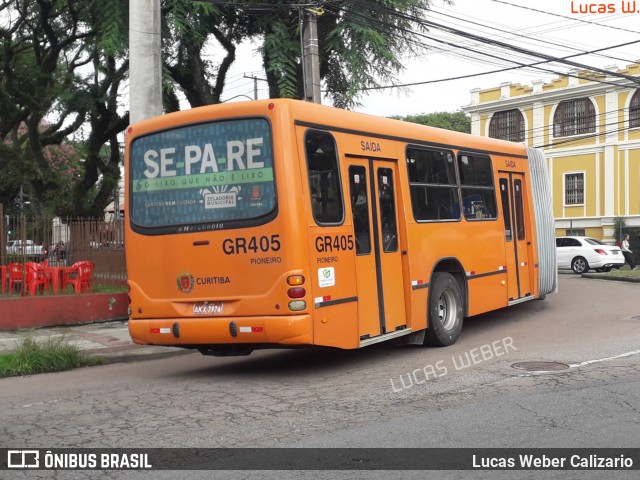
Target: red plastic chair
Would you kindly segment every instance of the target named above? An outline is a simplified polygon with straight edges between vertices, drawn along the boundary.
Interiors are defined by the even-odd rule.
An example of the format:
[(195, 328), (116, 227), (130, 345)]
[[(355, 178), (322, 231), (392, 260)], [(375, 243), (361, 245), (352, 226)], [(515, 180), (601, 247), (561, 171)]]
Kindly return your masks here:
[(71, 283), (72, 280), (76, 280), (79, 274), (79, 267), (87, 261), (79, 261), (69, 266), (64, 268), (64, 272), (62, 280), (62, 292), (66, 293), (68, 287)]
[(66, 285), (71, 284), (73, 287), (75, 293), (79, 293), (92, 292), (91, 276), (94, 269), (94, 264), (89, 261), (84, 261), (80, 262), (77, 262), (68, 270), (67, 275)]
[(23, 271), (23, 265), (20, 263), (9, 263), (7, 267), (9, 274), (9, 292), (12, 293), (16, 291), (16, 287), (22, 288), (22, 284), (25, 278)]
[(32, 296), (39, 292), (43, 293), (48, 288), (48, 281), (43, 267), (37, 263), (31, 262), (27, 262), (25, 265), (25, 278), (26, 282), (25, 286)]

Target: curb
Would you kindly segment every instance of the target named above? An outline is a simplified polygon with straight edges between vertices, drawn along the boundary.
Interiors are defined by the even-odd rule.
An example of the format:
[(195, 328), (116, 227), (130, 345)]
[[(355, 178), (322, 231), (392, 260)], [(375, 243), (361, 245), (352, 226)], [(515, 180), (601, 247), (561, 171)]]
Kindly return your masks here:
[(640, 277), (624, 277), (612, 276), (605, 274), (589, 273), (585, 273), (581, 275), (582, 278), (599, 279), (601, 280), (618, 281), (630, 283), (640, 283)]
[(194, 353), (195, 350), (172, 347), (154, 346), (144, 346), (130, 345), (126, 346), (85, 350), (83, 351), (88, 355), (100, 358), (104, 361), (104, 364), (129, 363), (138, 361), (151, 360), (162, 358), (166, 358)]

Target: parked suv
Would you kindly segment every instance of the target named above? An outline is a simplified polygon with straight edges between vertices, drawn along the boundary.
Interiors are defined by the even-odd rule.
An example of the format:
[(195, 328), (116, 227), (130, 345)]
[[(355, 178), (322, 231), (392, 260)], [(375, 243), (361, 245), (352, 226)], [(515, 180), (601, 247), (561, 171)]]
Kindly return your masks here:
[(556, 237), (557, 264), (559, 269), (566, 269), (571, 268), (575, 273), (580, 274), (588, 272), (591, 267), (597, 272), (607, 272), (614, 268), (621, 268), (625, 263), (625, 259), (619, 247), (605, 244), (600, 241), (590, 237), (572, 236)]

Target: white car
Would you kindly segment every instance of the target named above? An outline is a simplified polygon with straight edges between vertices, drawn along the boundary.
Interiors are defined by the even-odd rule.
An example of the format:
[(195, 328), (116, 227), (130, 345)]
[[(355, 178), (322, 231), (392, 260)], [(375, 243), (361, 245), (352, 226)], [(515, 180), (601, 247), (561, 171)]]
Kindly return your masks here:
[(13, 254), (21, 255), (32, 256), (42, 255), (42, 245), (37, 245), (31, 240), (13, 240), (7, 242), (6, 253), (10, 255)]
[(625, 259), (619, 247), (602, 243), (601, 241), (589, 237), (575, 236), (556, 237), (557, 264), (559, 269), (571, 269), (578, 274), (585, 273), (594, 268), (596, 272), (607, 272), (614, 268), (621, 268), (625, 263)]

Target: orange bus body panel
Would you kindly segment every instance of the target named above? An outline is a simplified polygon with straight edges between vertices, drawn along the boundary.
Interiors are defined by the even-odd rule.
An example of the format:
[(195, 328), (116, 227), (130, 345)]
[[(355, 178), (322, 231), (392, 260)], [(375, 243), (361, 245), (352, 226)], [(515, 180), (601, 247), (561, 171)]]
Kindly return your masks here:
[[(318, 345), (352, 349), (383, 335), (419, 332), (428, 327), (428, 302), (433, 274), (440, 268), (459, 268), (459, 280), (465, 293), (466, 315), (475, 315), (507, 306), (510, 302), (538, 297), (536, 236), (526, 150), (523, 145), (405, 123), (291, 100), (271, 100), (209, 106), (162, 116), (131, 126), (127, 134), (127, 176), (126, 245), (131, 304), (129, 330), (135, 343), (194, 347), (215, 345), (290, 346)], [(163, 233), (142, 230), (136, 222), (157, 204), (138, 202), (133, 214), (132, 199), (145, 188), (162, 190), (172, 178), (153, 178), (147, 188), (130, 170), (144, 159), (148, 165), (175, 177), (175, 182), (199, 181), (205, 207), (219, 213), (252, 196), (249, 203), (260, 209), (266, 190), (243, 176), (265, 174), (266, 170), (231, 170), (236, 142), (230, 133), (225, 160), (218, 153), (216, 172), (201, 170), (199, 175), (177, 175), (170, 169), (195, 168), (195, 158), (208, 147), (186, 144), (184, 160), (171, 163), (175, 148), (170, 145), (173, 129), (183, 129), (187, 137), (190, 126), (210, 125), (223, 131), (226, 122), (242, 124), (248, 118), (269, 125), (275, 209), (257, 221), (229, 226), (224, 221), (190, 225), (183, 222), (179, 230)], [(491, 158), (496, 199), (497, 219), (461, 217), (441, 222), (424, 222), (414, 219), (407, 162), (407, 148), (429, 148), (458, 155), (477, 151)], [(326, 132), (335, 143), (344, 213), (341, 222), (319, 225), (311, 202), (315, 193), (307, 163), (309, 132)], [(358, 200), (349, 196), (366, 183), (371, 255), (356, 253), (354, 215)], [(269, 149), (263, 133), (258, 140), (251, 138), (239, 147), (248, 157), (236, 158), (236, 165), (250, 165), (252, 152)], [(505, 241), (505, 214), (522, 220), (522, 231), (513, 231), (513, 241)], [(165, 144), (153, 150), (157, 133), (167, 132)], [(292, 275), (305, 278), (299, 287), (288, 283)], [(505, 184), (505, 204), (501, 203), (499, 179)], [(135, 154), (134, 143), (149, 145)], [(299, 311), (289, 307), (298, 301), (305, 304)], [(515, 197), (522, 199), (523, 206), (512, 207)], [(217, 182), (225, 187), (215, 189), (208, 184)], [(229, 185), (238, 188), (229, 195)]]

